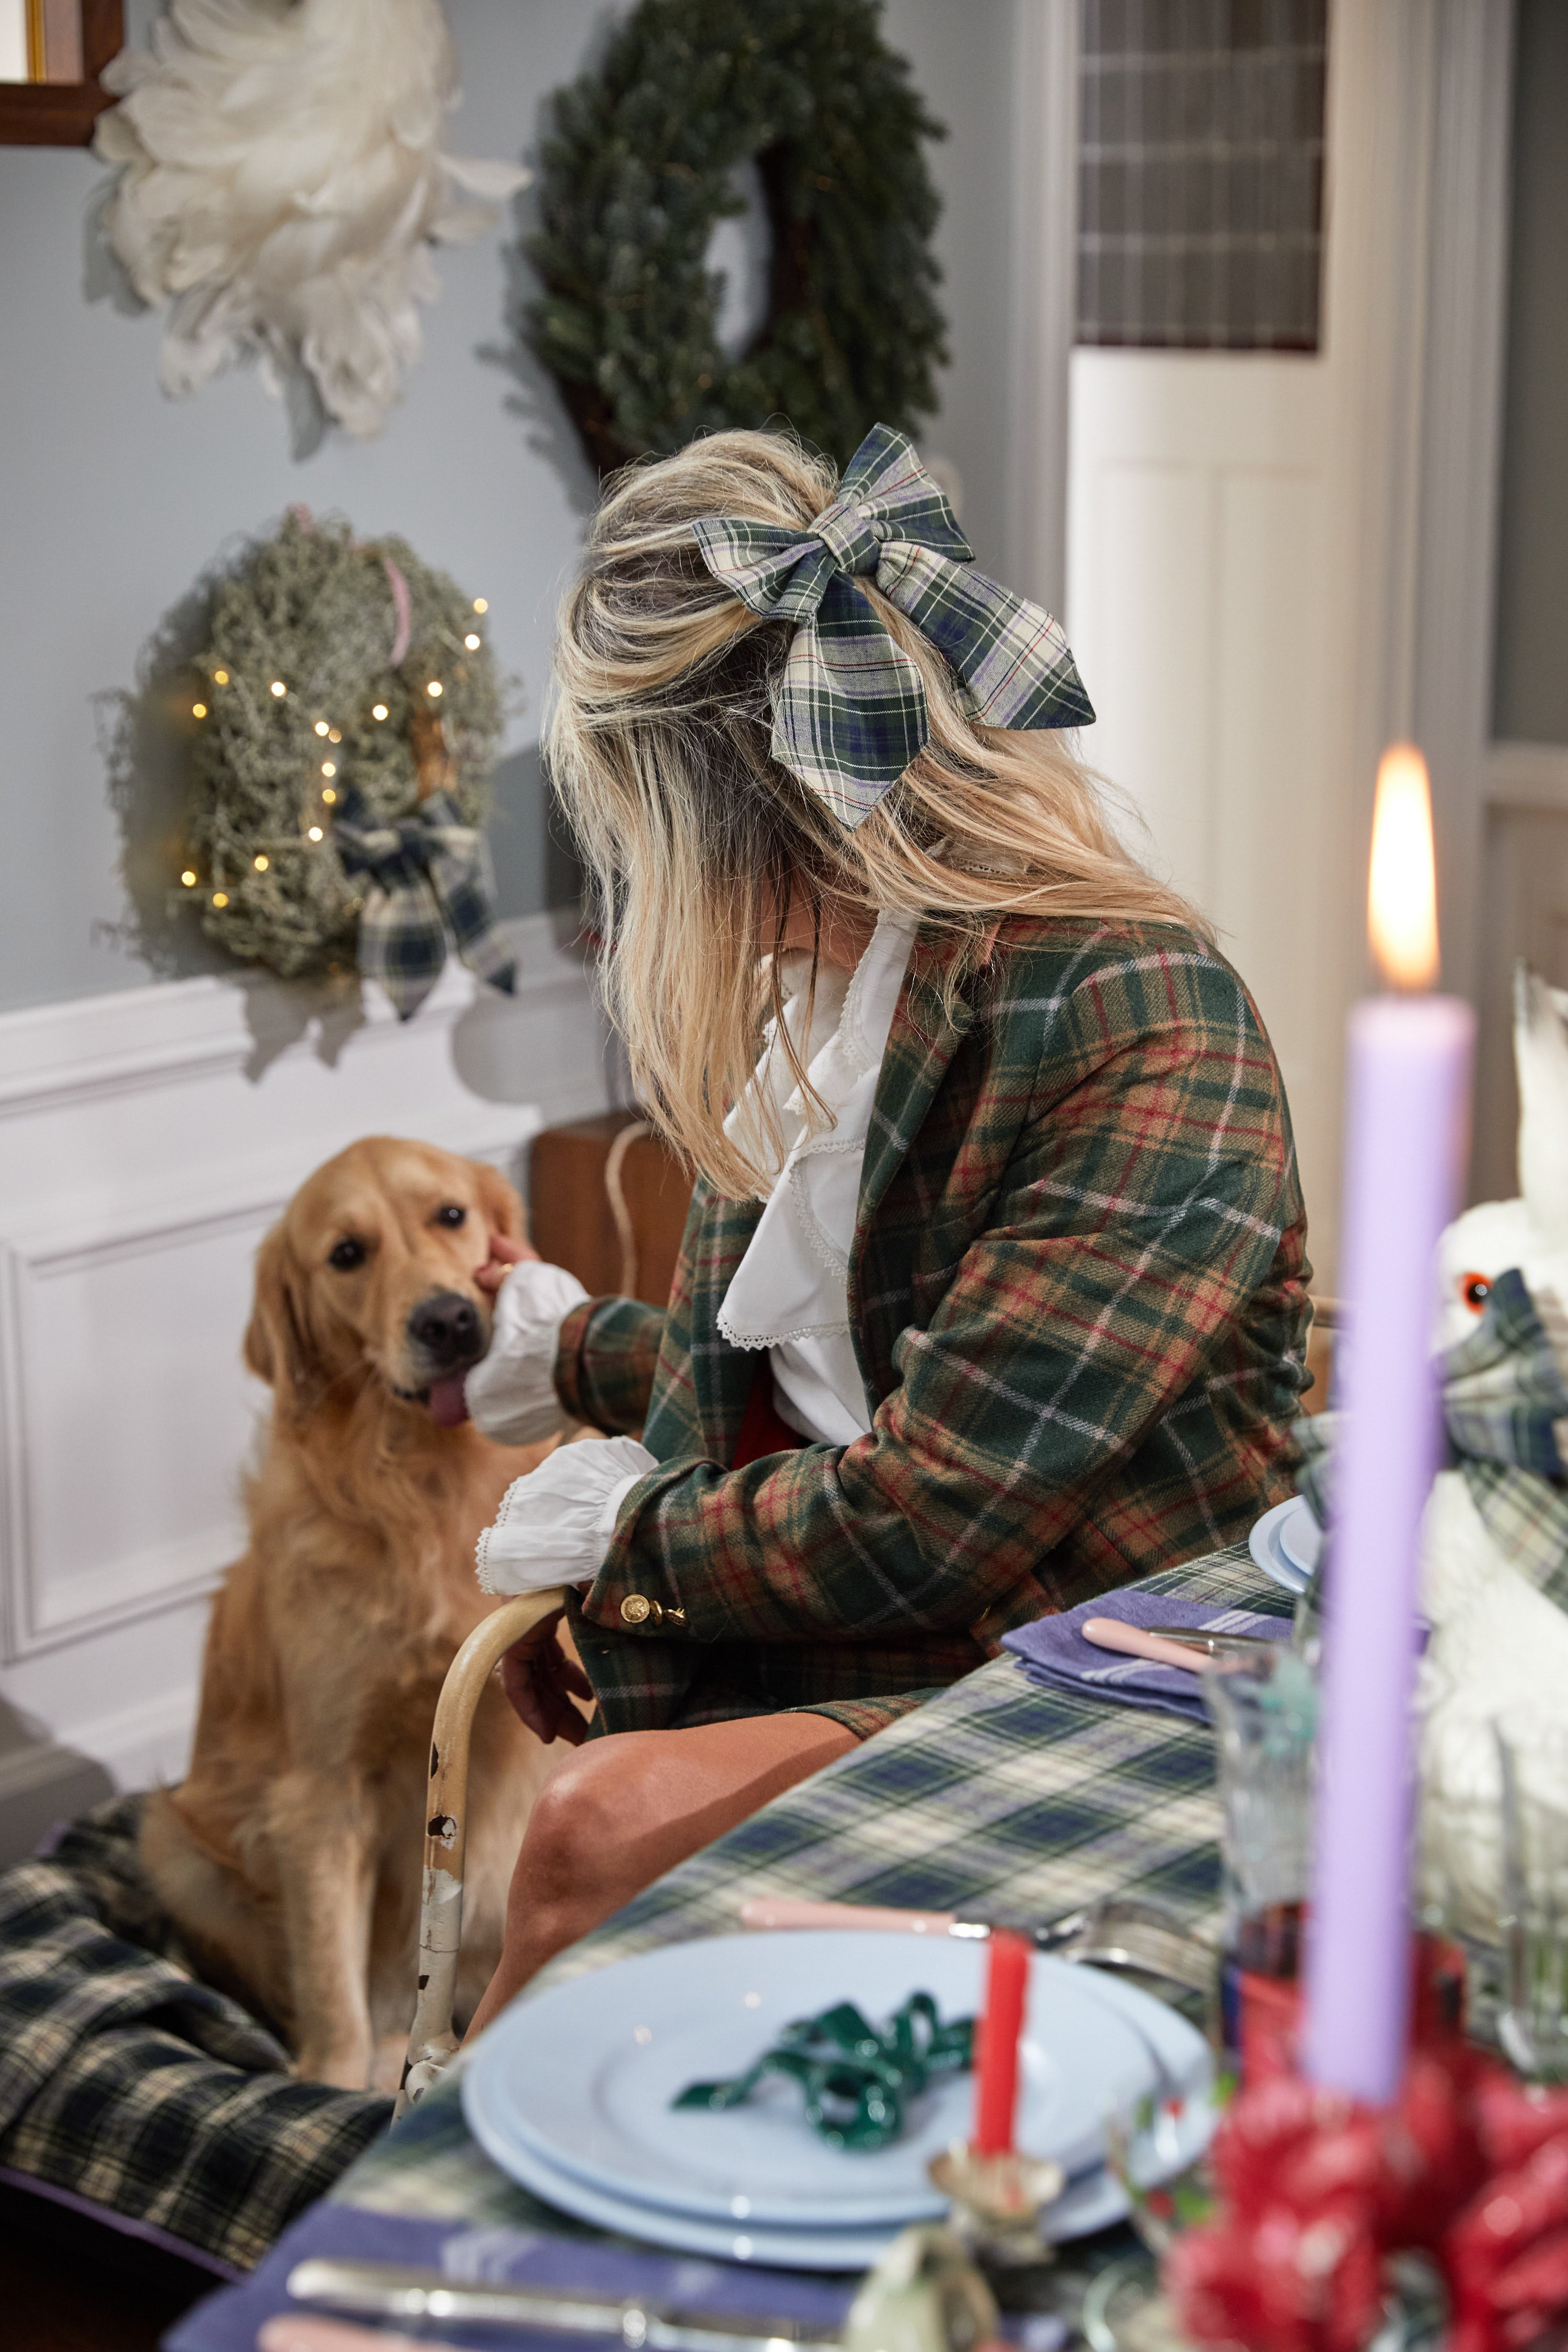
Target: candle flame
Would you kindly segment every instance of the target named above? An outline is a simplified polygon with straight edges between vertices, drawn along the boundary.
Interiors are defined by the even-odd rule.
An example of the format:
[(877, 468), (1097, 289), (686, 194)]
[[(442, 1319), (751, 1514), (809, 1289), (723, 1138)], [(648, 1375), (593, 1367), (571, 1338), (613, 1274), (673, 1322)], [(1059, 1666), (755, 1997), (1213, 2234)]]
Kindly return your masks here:
[(1376, 788), (1369, 886), (1369, 933), (1373, 953), (1385, 985), (1403, 991), (1422, 991), (1436, 984), (1438, 968), (1435, 864), (1428, 777), (1424, 759), (1413, 746), (1396, 743), (1386, 750), (1380, 763)]

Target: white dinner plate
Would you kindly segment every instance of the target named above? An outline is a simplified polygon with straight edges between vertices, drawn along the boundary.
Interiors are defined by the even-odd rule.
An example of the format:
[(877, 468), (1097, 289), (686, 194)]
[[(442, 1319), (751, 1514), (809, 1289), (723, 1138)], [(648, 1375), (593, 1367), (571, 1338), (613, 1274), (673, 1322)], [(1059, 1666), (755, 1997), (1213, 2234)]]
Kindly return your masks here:
[(1305, 1498), (1299, 1496), (1293, 1499), (1300, 1507), (1298, 1510), (1286, 1511), (1279, 1523), (1279, 1544), (1288, 1561), (1310, 1579), (1316, 1575), (1320, 1563), (1323, 1541), (1323, 1532)]
[(1298, 1597), (1309, 1590), (1316, 1570), (1321, 1541), (1321, 1531), (1305, 1499), (1297, 1495), (1274, 1507), (1256, 1522), (1249, 1534), (1248, 1549), (1255, 1564), (1275, 1582)]
[[(852, 1932), (731, 1936), (661, 1948), (561, 1985), (509, 2011), (481, 2041), (463, 2077), (468, 2124), (491, 2158), (538, 2193), (586, 2219), (660, 2242), (731, 2256), (744, 2238), (754, 2260), (861, 2268), (892, 2229), (945, 2210), (925, 2174), (930, 2157), (970, 2129), (973, 2077), (946, 2078), (915, 2104), (905, 2136), (885, 2150), (853, 2154), (830, 2147), (805, 2125), (798, 2086), (780, 2081), (729, 2114), (672, 2110), (671, 2100), (689, 2082), (741, 2073), (793, 2020), (848, 1998), (879, 2021), (920, 1988), (931, 1991), (945, 2019), (980, 2008), (984, 1957), (976, 1946)], [(1193, 2160), (1212, 2129), (1207, 2046), (1183, 2019), (1135, 1989), (1047, 1958), (1035, 1958), (1022, 2071), (1018, 2141), (1033, 2154), (1054, 2155), (1079, 2181), (1054, 2217), (1053, 2236), (1100, 2227), (1126, 2210), (1121, 2192), (1100, 2168), (1104, 2123), (1153, 2088), (1160, 2066), (1185, 2099), (1164, 2171)]]
[[(743, 2219), (717, 2222), (620, 2199), (556, 2169), (519, 2144), (491, 2145), (471, 2109), (468, 2116), (477, 2137), (504, 2170), (552, 2207), (624, 2237), (713, 2259), (753, 2263), (763, 2267), (847, 2273), (864, 2273), (881, 2258), (898, 2233), (894, 2224), (879, 2229), (782, 2229), (755, 2225)], [(1066, 2242), (1110, 2226), (1125, 2218), (1130, 2203), (1118, 2180), (1100, 2166), (1070, 2187), (1043, 2217), (1042, 2238), (1049, 2242)], [(1192, 2136), (1187, 2161), (1196, 2160), (1213, 2130), (1212, 2110), (1200, 2134)], [(1178, 2164), (1153, 2171), (1147, 2186), (1185, 2166)]]

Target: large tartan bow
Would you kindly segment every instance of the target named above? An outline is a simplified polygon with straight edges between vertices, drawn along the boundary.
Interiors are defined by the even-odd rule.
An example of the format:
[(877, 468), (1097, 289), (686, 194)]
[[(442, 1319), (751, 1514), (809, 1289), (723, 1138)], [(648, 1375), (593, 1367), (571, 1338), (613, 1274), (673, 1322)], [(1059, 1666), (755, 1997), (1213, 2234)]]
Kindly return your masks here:
[(841, 480), (838, 495), (802, 536), (784, 528), (737, 519), (699, 520), (693, 527), (705, 562), (715, 576), (758, 614), (797, 623), (774, 715), (772, 754), (822, 797), (846, 827), (857, 826), (927, 743), (929, 721), (924, 687), (916, 667), (897, 646), (857, 581), (865, 575), (937, 646), (959, 676), (971, 715), (992, 727), (1026, 729), (1078, 726), (1095, 719), (1063, 635), (1049, 614), (973, 569), (973, 553), (942, 492), (922, 467), (908, 437), (879, 424), (864, 440)]
[[(1438, 1359), (1449, 1466), (1462, 1472), (1479, 1514), (1506, 1559), (1560, 1607), (1568, 1609), (1568, 1381), (1563, 1367), (1568, 1343), (1561, 1308), (1547, 1292), (1533, 1298), (1520, 1270), (1510, 1268), (1494, 1278), (1481, 1323)], [(1331, 1515), (1332, 1451), (1342, 1415), (1329, 1411), (1297, 1424), (1304, 1458), (1298, 1482), (1321, 1526)]]
[(377, 824), (360, 795), (352, 788), (343, 797), (333, 828), (332, 840), (347, 874), (365, 877), (364, 902), (360, 920), (358, 958), (361, 972), (383, 985), (403, 1020), (413, 1015), (435, 984), (445, 964), (448, 932), (464, 961), (491, 984), (510, 994), (515, 980), (514, 960), (497, 932), (493, 876), (484, 835), (463, 824), (447, 794), (435, 793), (395, 824)]

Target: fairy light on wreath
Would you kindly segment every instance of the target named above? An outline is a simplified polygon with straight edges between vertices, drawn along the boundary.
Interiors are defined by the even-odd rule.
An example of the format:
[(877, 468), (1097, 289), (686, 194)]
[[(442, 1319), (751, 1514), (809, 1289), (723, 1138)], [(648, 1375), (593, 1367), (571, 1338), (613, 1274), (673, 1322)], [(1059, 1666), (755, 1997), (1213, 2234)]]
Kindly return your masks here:
[(295, 980), (350, 980), (356, 971), (382, 980), (405, 1013), (428, 992), (450, 944), (489, 980), (507, 985), (508, 962), (492, 932), (493, 894), (482, 828), (510, 692), (481, 630), (487, 599), (469, 599), (396, 538), (362, 543), (341, 519), (319, 521), (295, 508), (272, 536), (255, 544), (214, 597), (209, 642), (195, 662), (190, 701), (192, 795), (171, 893), (175, 903), (194, 908), (205, 933), (237, 957)]

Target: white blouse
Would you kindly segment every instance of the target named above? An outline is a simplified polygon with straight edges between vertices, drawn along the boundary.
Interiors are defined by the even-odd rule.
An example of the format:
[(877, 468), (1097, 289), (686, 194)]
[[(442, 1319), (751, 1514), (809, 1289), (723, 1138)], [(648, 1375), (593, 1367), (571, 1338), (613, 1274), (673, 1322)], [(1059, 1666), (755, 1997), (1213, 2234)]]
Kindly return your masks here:
[[(734, 1347), (768, 1349), (779, 1416), (809, 1440), (844, 1445), (868, 1432), (871, 1422), (849, 1332), (847, 1278), (864, 1155), (879, 1070), (918, 926), (918, 918), (883, 914), (852, 976), (819, 967), (808, 1036), (803, 1036), (809, 959), (786, 967), (784, 1017), (832, 1124), (808, 1129), (805, 1102), (771, 1026), (752, 1083), (725, 1124), (761, 1165), (773, 1157), (757, 1117), (759, 1097), (772, 1094), (784, 1150), (761, 1216), (720, 1308), (719, 1330)], [(476, 1558), (484, 1590), (510, 1593), (591, 1580), (602, 1565), (622, 1501), (658, 1460), (634, 1440), (584, 1441), (555, 1454), (509, 1489), (494, 1526), (480, 1537)], [(483, 1433), (510, 1444), (538, 1441), (563, 1424), (552, 1378), (560, 1322), (587, 1294), (565, 1270), (527, 1261), (513, 1267), (498, 1295), (491, 1348), (465, 1383), (469, 1414)]]
[(768, 1161), (765, 1138), (756, 1116), (759, 1097), (773, 1097), (786, 1151), (756, 1228), (731, 1282), (718, 1318), (721, 1334), (735, 1347), (769, 1349), (779, 1416), (810, 1440), (845, 1445), (868, 1431), (870, 1419), (849, 1333), (847, 1278), (865, 1149), (879, 1070), (917, 929), (916, 919), (883, 914), (852, 976), (819, 969), (809, 1037), (802, 1039), (808, 959), (787, 970), (784, 1020), (805, 1064), (810, 1084), (835, 1122), (808, 1133), (805, 1102), (776, 1039), (770, 1034), (751, 1087), (726, 1121), (727, 1131), (763, 1166)]

